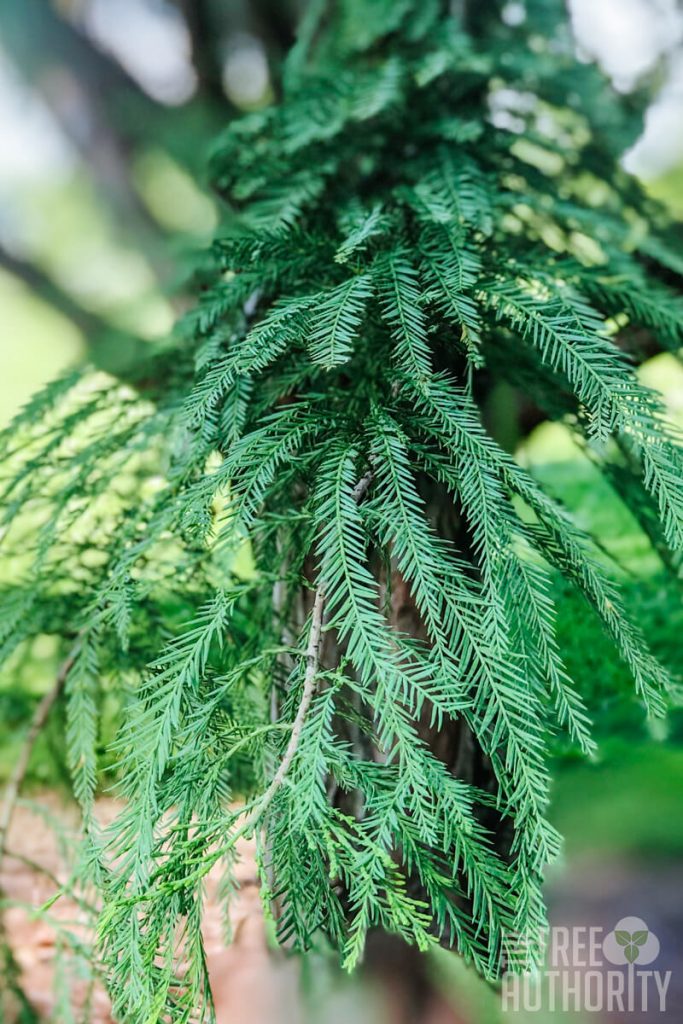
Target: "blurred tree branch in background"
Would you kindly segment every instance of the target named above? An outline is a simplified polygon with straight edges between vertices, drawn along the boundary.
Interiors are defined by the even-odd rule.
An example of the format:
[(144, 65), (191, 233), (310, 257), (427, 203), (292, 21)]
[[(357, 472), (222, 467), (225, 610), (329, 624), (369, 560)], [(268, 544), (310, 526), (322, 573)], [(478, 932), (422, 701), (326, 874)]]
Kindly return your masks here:
[(15, 256), (0, 245), (0, 268), (8, 272), (28, 286), (34, 294), (72, 322), (82, 333), (87, 344), (90, 360), (99, 369), (117, 376), (127, 377), (144, 352), (144, 342), (119, 329), (102, 317), (82, 305), (52, 277), (35, 262)]
[[(131, 72), (113, 49), (96, 36), (88, 17), (96, 5), (88, 0), (24, 0), (0, 5), (0, 45), (28, 89), (46, 105), (76, 156), (102, 207), (126, 245), (135, 247), (148, 265), (162, 295), (179, 288), (188, 275), (175, 254), (170, 231), (147, 202), (136, 177), (136, 166), (147, 152), (162, 152), (201, 186), (207, 142), (227, 120), (244, 110), (244, 101), (228, 95), (225, 72), (229, 55), (246, 44), (266, 56), (268, 75), (263, 101), (268, 98), (283, 55), (292, 43), (300, 4), (253, 0), (227, 4), (208, 0), (178, 0), (155, 6), (155, 13), (182, 18), (195, 85), (190, 96), (174, 105), (154, 97)], [(147, 358), (144, 344), (112, 323), (106, 313), (87, 309), (22, 238), (5, 237), (0, 224), (0, 267), (27, 285), (40, 298), (69, 319), (83, 335), (90, 357), (99, 367), (126, 375), (135, 351)]]

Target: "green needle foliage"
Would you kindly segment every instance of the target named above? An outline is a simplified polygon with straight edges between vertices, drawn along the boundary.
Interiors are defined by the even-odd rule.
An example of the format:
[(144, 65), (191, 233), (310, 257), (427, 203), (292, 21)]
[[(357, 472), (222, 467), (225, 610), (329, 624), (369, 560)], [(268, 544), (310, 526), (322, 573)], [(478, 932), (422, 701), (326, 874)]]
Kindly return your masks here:
[[(635, 100), (613, 94), (594, 66), (577, 62), (561, 5), (529, 0), (521, 26), (507, 26), (497, 4), (463, 4), (454, 15), (434, 0), (339, 0), (310, 4), (283, 72), (279, 102), (233, 122), (213, 147), (214, 186), (228, 205), (224, 226), (200, 269), (202, 297), (168, 344), (124, 383), (87, 372), (65, 376), (36, 397), (8, 430), (2, 517), (19, 582), (3, 590), (0, 626), (3, 657), (38, 634), (57, 634), (72, 658), (66, 684), (68, 756), (87, 831), (86, 873), (100, 891), (99, 947), (117, 1020), (134, 1023), (210, 1019), (212, 1011), (200, 930), (206, 874), (220, 869), (227, 901), (239, 837), (255, 835), (263, 898), (283, 943), (302, 950), (328, 943), (349, 969), (358, 964), (369, 928), (383, 928), (424, 949), (436, 941), (454, 948), (490, 979), (506, 968), (508, 943), (527, 937), (532, 954), (545, 917), (541, 878), (560, 841), (547, 819), (549, 756), (560, 733), (587, 756), (595, 749), (580, 682), (569, 679), (556, 636), (552, 584), (560, 572), (590, 603), (634, 679), (634, 696), (652, 716), (665, 713), (672, 684), (621, 607), (615, 573), (591, 539), (493, 437), (483, 412), (499, 381), (506, 380), (533, 408), (570, 423), (599, 466), (629, 479), (621, 492), (673, 552), (683, 546), (683, 457), (657, 395), (640, 383), (628, 341), (636, 329), (676, 352), (682, 337), (681, 261), (667, 217), (622, 170), (618, 158), (639, 130)], [(115, 699), (122, 725), (115, 746), (125, 810), (104, 830), (94, 816), (101, 708)]]

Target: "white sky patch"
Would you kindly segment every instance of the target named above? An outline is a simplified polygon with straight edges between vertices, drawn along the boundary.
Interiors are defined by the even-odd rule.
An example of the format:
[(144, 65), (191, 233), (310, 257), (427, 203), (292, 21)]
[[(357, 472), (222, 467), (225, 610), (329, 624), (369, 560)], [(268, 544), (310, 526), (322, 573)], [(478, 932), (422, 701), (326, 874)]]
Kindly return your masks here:
[(190, 59), (190, 41), (188, 32), (180, 12), (165, 0), (90, 0), (84, 11), (83, 24), (88, 33), (104, 47), (110, 50), (127, 70), (155, 98), (168, 104), (178, 104), (189, 98), (196, 84), (196, 78)]
[(644, 131), (640, 138), (624, 157), (624, 165), (630, 172), (638, 174), (647, 179), (654, 178), (683, 161), (683, 53), (679, 53), (671, 62), (669, 78), (659, 95), (646, 114)]
[(641, 76), (652, 68), (662, 53), (680, 44), (683, 34), (683, 18), (677, 9), (675, 0), (570, 0), (574, 31), (583, 50), (590, 56), (597, 59), (619, 88), (631, 89)]
[(247, 107), (257, 104), (262, 101), (267, 92), (269, 84), (269, 71), (267, 58), (262, 43), (256, 38), (245, 33), (236, 33), (230, 41), (223, 68), (223, 82), (226, 93), (233, 102)]
[(28, 180), (43, 180), (47, 177), (66, 176), (72, 171), (75, 165), (74, 153), (49, 109), (35, 92), (26, 87), (0, 48), (0, 190), (19, 182), (24, 183)]
[(0, 50), (0, 239), (4, 245), (20, 247), (26, 235), (25, 206), (18, 194), (49, 183), (65, 182), (71, 177), (78, 163), (76, 154), (50, 110), (37, 93), (25, 85), (1, 48)]
[(667, 79), (646, 115), (644, 130), (640, 138), (624, 157), (624, 165), (628, 170), (645, 178), (655, 178), (683, 160), (683, 13), (674, 0), (570, 0), (573, 26), (581, 52), (592, 59), (597, 59), (619, 89), (629, 90), (663, 58), (667, 61)]

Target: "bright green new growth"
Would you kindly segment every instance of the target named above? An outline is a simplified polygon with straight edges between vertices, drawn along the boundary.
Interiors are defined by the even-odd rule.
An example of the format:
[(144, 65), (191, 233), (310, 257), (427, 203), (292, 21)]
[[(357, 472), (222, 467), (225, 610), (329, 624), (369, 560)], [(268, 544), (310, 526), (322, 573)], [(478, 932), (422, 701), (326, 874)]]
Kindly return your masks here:
[[(35, 399), (7, 433), (10, 472), (1, 496), (8, 543), (21, 553), (22, 582), (2, 594), (2, 654), (39, 633), (58, 634), (73, 657), (67, 682), (69, 757), (88, 832), (88, 870), (102, 897), (98, 942), (118, 1021), (196, 1020), (212, 1015), (200, 931), (204, 880), (220, 864), (229, 895), (237, 837), (255, 834), (264, 896), (282, 940), (302, 950), (328, 942), (350, 968), (361, 958), (368, 928), (381, 926), (424, 948), (434, 941), (452, 946), (492, 979), (504, 969), (507, 941), (536, 937), (544, 921), (541, 873), (559, 847), (547, 818), (549, 745), (560, 729), (587, 755), (593, 748), (585, 702), (567, 674), (556, 638), (550, 580), (557, 569), (581, 589), (622, 654), (648, 713), (664, 713), (670, 681), (622, 610), (616, 586), (593, 543), (486, 430), (480, 409), (495, 380), (507, 380), (548, 415), (568, 420), (598, 461), (638, 480), (636, 510), (658, 513), (662, 544), (683, 547), (683, 458), (655, 394), (640, 383), (618, 332), (637, 324), (677, 351), (683, 330), (681, 300), (670, 284), (682, 270), (663, 215), (618, 165), (636, 124), (593, 67), (575, 62), (564, 20), (551, 3), (528, 3), (526, 23), (513, 31), (496, 12), (448, 17), (436, 1), (313, 3), (284, 70), (282, 100), (231, 125), (213, 149), (213, 179), (233, 208), (201, 271), (204, 293), (172, 343), (125, 384), (89, 374), (65, 376)], [(100, 708), (114, 696), (123, 721), (116, 747), (125, 811), (103, 831), (93, 817)], [(520, 133), (492, 117), (491, 97), (507, 90), (537, 97)]]

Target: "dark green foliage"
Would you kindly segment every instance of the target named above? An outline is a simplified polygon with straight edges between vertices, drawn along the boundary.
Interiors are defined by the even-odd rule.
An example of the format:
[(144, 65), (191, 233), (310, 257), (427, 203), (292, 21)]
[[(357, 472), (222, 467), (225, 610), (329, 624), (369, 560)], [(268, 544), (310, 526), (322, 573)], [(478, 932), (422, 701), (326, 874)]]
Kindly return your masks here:
[[(213, 147), (212, 177), (231, 210), (203, 268), (204, 296), (133, 390), (99, 377), (65, 378), (38, 397), (8, 432), (10, 474), (2, 498), (9, 539), (21, 553), (22, 582), (3, 593), (2, 640), (7, 650), (45, 631), (67, 638), (76, 655), (67, 685), (69, 759), (88, 828), (88, 867), (101, 892), (100, 947), (118, 1020), (195, 1020), (211, 1012), (199, 929), (204, 877), (219, 862), (229, 880), (238, 836), (256, 834), (266, 904), (273, 907), (280, 936), (301, 950), (328, 940), (349, 968), (359, 962), (369, 927), (384, 927), (425, 948), (434, 940), (452, 946), (493, 979), (504, 969), (508, 936), (536, 936), (544, 921), (541, 874), (560, 844), (546, 817), (549, 753), (560, 730), (586, 755), (593, 750), (588, 711), (562, 660), (553, 602), (558, 571), (589, 601), (632, 674), (637, 698), (652, 716), (666, 711), (670, 681), (623, 610), (611, 568), (569, 515), (488, 433), (479, 410), (495, 379), (507, 379), (539, 408), (568, 421), (602, 466), (618, 468), (658, 514), (660, 541), (676, 551), (683, 545), (683, 458), (656, 394), (644, 387), (620, 344), (620, 327), (641, 324), (674, 350), (682, 338), (681, 299), (667, 281), (682, 271), (663, 219), (617, 162), (637, 123), (594, 68), (576, 62), (562, 16), (552, 3), (530, 4), (526, 24), (513, 31), (490, 11), (448, 18), (434, 1), (312, 3), (284, 71), (282, 101), (234, 123)], [(110, 688), (121, 696), (123, 724), (116, 746), (126, 807), (118, 821), (103, 833), (92, 819), (99, 702)], [(530, 93), (536, 99), (514, 131), (491, 116), (492, 100), (505, 90)], [(468, 738), (480, 769), (460, 770), (458, 736)], [(396, 614), (397, 592), (407, 593), (408, 626)]]

